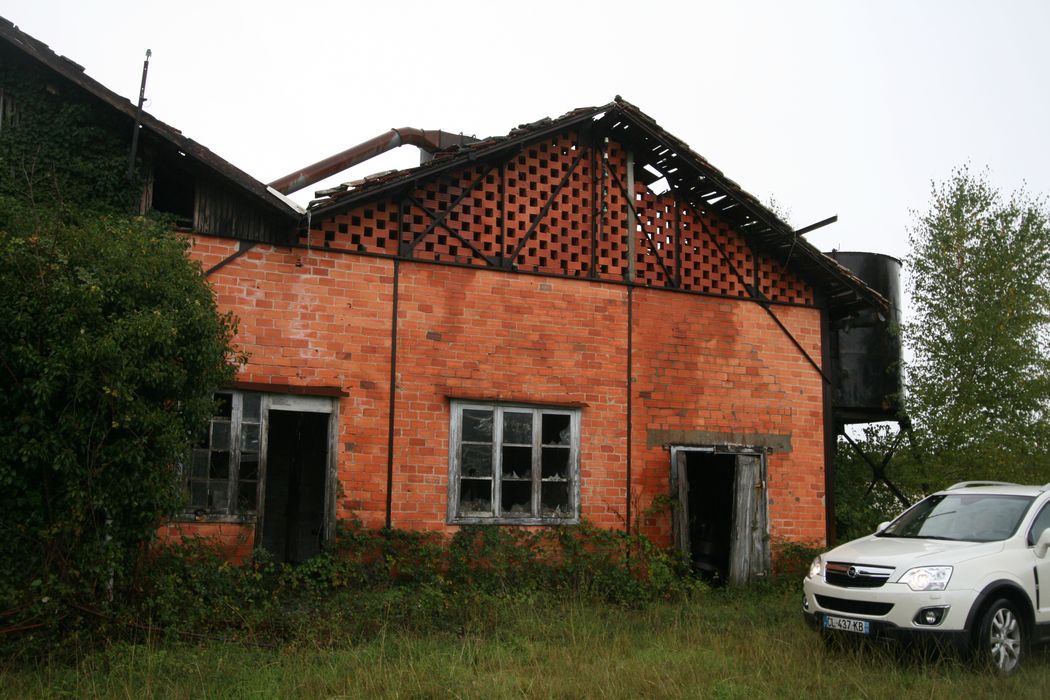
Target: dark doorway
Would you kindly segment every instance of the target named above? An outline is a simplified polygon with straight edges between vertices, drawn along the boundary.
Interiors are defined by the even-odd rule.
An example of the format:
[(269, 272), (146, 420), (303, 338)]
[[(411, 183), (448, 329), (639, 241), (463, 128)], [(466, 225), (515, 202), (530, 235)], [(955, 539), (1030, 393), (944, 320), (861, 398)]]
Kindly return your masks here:
[(674, 515), (674, 536), (676, 544), (698, 575), (715, 584), (743, 584), (768, 572), (769, 558), (764, 460), (759, 454), (738, 452), (717, 452), (711, 449), (675, 448), (672, 483), (678, 506)]
[(691, 560), (695, 571), (709, 581), (723, 584), (728, 578), (732, 527), (733, 493), (736, 461), (734, 455), (697, 452), (686, 452), (686, 464), (688, 488), (688, 524)]
[(321, 413), (269, 410), (267, 461), (264, 492), (265, 496), (262, 529), (262, 546), (279, 561), (302, 562), (320, 552), (324, 529), (325, 479), (327, 468), (329, 414)]

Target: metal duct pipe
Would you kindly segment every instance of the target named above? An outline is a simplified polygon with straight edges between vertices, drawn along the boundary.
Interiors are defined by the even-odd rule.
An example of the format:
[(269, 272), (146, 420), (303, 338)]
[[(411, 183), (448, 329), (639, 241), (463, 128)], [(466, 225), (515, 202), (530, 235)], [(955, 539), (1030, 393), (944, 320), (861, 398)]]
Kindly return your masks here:
[(404, 127), (399, 129), (395, 128), (389, 131), (271, 182), (269, 186), (285, 195), (305, 188), (328, 177), (402, 145), (414, 145), (428, 154), (453, 145), (463, 145), (477, 140), (468, 136), (453, 134), (439, 130), (426, 130)]

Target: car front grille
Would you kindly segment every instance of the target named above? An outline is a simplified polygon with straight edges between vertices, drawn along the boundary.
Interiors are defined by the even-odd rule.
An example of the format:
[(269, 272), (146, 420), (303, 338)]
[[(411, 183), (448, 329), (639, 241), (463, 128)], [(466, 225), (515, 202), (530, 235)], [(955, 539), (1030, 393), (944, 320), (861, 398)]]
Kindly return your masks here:
[(843, 562), (828, 562), (825, 568), (825, 581), (830, 585), (848, 588), (877, 588), (885, 584), (894, 569), (890, 567), (883, 567)]
[(883, 603), (845, 599), (821, 595), (816, 595), (817, 602), (822, 608), (838, 612), (876, 616), (887, 615), (893, 608), (893, 603)]

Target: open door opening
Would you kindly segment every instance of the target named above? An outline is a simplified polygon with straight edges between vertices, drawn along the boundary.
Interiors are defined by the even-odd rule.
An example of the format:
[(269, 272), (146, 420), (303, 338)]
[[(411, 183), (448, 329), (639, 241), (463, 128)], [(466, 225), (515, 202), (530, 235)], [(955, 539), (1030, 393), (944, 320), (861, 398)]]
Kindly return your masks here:
[(270, 409), (262, 527), (262, 546), (278, 560), (296, 563), (307, 560), (320, 552), (324, 530), (329, 414)]
[(733, 494), (735, 471), (735, 459), (734, 455), (693, 452), (686, 453), (687, 493), (689, 519), (688, 523), (691, 559), (694, 570), (706, 579), (713, 582), (724, 582), (728, 580), (732, 534)]
[(673, 448), (672, 453), (673, 462), (672, 479), (678, 505), (674, 518), (674, 532), (676, 544), (698, 575), (715, 584), (744, 584), (768, 572), (769, 560), (764, 462), (760, 454), (681, 448)]

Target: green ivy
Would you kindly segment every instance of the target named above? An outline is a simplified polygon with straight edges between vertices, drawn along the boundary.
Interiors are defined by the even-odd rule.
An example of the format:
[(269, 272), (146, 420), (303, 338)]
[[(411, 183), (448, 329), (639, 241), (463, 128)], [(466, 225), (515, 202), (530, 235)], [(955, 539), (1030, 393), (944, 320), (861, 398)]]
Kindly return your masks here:
[(141, 188), (141, 182), (129, 182), (126, 173), (131, 127), (126, 118), (105, 107), (83, 99), (74, 87), (57, 78), (47, 76), (38, 69), (17, 59), (9, 59), (0, 65), (0, 87), (16, 106), (15, 117), (0, 125), (0, 200), (7, 200), (8, 207), (17, 202), (37, 211), (47, 211), (52, 216), (78, 216), (86, 212), (129, 213)]

